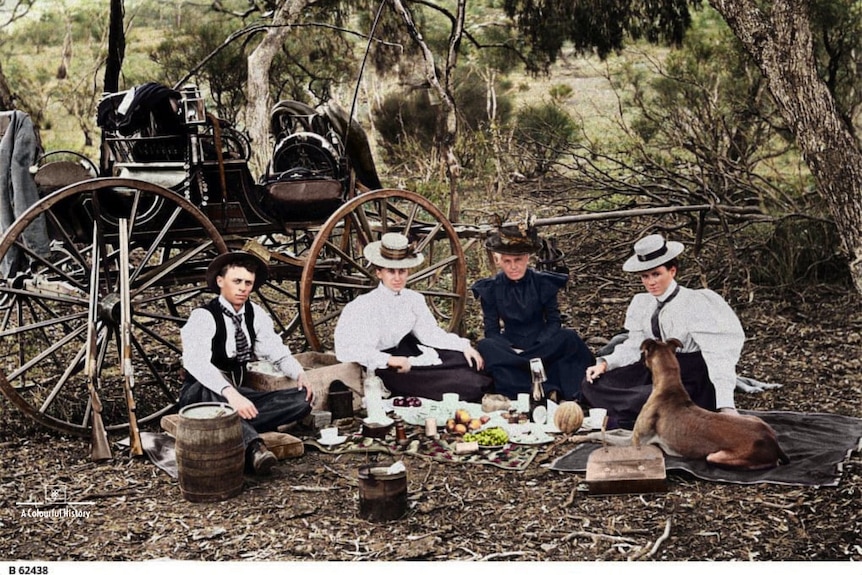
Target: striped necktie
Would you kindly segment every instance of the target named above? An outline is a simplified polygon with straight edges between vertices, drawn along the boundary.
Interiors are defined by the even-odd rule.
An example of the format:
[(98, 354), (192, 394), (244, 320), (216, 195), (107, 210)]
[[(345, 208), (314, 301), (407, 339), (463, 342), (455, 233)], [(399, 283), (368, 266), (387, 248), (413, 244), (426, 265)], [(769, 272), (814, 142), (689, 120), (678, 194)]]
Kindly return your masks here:
[(251, 360), (252, 354), (249, 342), (242, 328), (242, 314), (235, 314), (222, 305), (222, 310), (224, 314), (232, 320), (235, 329), (236, 351), (236, 360), (242, 362), (247, 362)]
[(659, 314), (663, 307), (676, 297), (679, 292), (679, 285), (677, 285), (674, 291), (663, 301), (658, 301), (657, 306), (651, 317), (651, 327), (653, 335), (655, 339), (661, 341), (661, 333), (659, 321)]

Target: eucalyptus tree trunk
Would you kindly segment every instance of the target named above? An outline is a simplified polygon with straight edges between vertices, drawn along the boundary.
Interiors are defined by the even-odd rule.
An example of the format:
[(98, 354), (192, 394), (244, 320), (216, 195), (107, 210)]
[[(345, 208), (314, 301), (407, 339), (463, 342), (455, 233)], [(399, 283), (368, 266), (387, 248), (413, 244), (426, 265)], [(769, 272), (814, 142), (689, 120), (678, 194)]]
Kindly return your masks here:
[(418, 29), (410, 12), (401, 0), (390, 0), (392, 6), (406, 24), (409, 33), (421, 50), (425, 66), (425, 75), (426, 79), (441, 103), (441, 109), (437, 117), (437, 143), (441, 157), (445, 159), (450, 195), (448, 218), (452, 221), (458, 221), (460, 217), (460, 185), (461, 165), (455, 149), (458, 132), (457, 112), (452, 87), (454, 70), (457, 63), (464, 27), (466, 0), (458, 0), (455, 17), (450, 35), (446, 63), (442, 78), (438, 78), (434, 55)]
[(857, 141), (837, 110), (835, 102), (826, 85), (818, 76), (813, 53), (810, 23), (809, 2), (802, 0), (773, 0), (770, 13), (763, 12), (756, 0), (710, 0), (710, 4), (720, 13), (766, 77), (770, 91), (784, 120), (791, 129), (817, 184), (818, 192), (827, 202), (841, 238), (843, 251), (850, 261), (850, 272), (857, 291), (862, 295), (862, 152)]
[(272, 25), (267, 31), (263, 39), (248, 57), (248, 81), (247, 88), (248, 106), (246, 114), (246, 126), (251, 142), (252, 153), (250, 164), (253, 173), (262, 174), (265, 168), (267, 159), (271, 152), (269, 128), (270, 112), (273, 104), (269, 88), (270, 71), (273, 60), (282, 48), (284, 38), (290, 31), (290, 25), (296, 21), (301, 11), (310, 4), (310, 0), (283, 0), (277, 7), (273, 17)]
[(125, 54), (124, 11), (124, 0), (110, 0), (108, 49), (105, 67), (104, 85), (103, 92), (119, 92), (119, 81)]

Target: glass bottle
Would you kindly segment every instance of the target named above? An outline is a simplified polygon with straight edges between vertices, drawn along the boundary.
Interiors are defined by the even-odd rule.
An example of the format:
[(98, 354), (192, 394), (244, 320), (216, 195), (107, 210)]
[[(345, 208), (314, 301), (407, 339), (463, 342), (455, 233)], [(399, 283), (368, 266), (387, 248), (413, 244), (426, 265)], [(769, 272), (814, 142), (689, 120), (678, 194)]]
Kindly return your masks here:
[(403, 446), (407, 444), (408, 442), (405, 425), (403, 418), (395, 414), (394, 418), (395, 424), (395, 428), (396, 440), (398, 444)]
[(547, 422), (547, 399), (545, 396), (543, 384), (547, 379), (542, 361), (539, 357), (530, 360), (530, 364), (532, 380), (532, 387), (529, 404), (529, 412), (530, 420), (537, 423), (543, 424)]

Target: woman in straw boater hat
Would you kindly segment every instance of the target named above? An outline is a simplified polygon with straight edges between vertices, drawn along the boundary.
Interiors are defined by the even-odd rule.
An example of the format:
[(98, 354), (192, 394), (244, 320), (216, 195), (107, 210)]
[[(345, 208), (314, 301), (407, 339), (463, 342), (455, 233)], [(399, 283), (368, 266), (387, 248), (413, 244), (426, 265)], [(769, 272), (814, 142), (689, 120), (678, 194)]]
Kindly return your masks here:
[(721, 296), (708, 289), (688, 289), (677, 284), (678, 257), (685, 249), (680, 242), (667, 241), (658, 233), (643, 238), (634, 244), (634, 254), (623, 265), (624, 271), (638, 274), (647, 292), (635, 295), (628, 308), (625, 321), (628, 336), (608, 354), (598, 357), (595, 365), (587, 369), (583, 395), (589, 406), (607, 408), (611, 426), (631, 429), (652, 388), (651, 375), (641, 360), (640, 344), (647, 339), (665, 340), (675, 338), (684, 344), (677, 355), (680, 365), (683, 384), (694, 402), (705, 409), (735, 412), (734, 393), (736, 382), (736, 367), (745, 338), (743, 329), (735, 313)]
[(518, 226), (502, 226), (486, 240), (485, 246), (494, 256), (494, 260), (500, 270), (495, 276), (477, 281), (470, 289), (481, 303), (484, 327), (484, 338), (478, 342), (477, 348), (485, 360), (485, 369), (493, 377), (495, 391), (514, 399), (518, 393), (530, 393), (532, 384), (530, 359), (541, 358), (548, 379), (544, 382), (545, 394), (557, 400), (571, 400), (579, 397), (584, 371), (595, 360), (590, 350), (574, 330), (563, 328), (558, 302), (558, 291), (568, 282), (568, 276), (560, 273), (538, 271), (530, 267), (530, 257), (542, 247), (534, 227), (522, 223)]
[[(276, 430), (279, 426), (300, 420), (311, 412), (312, 390), (306, 385), (304, 370), (274, 330), (272, 319), (263, 308), (248, 299), (266, 281), (268, 273), (266, 258), (253, 251), (236, 251), (216, 256), (207, 268), (206, 277), (209, 289), (219, 295), (202, 307), (193, 310), (181, 331), (183, 363), (187, 376), (180, 393), (179, 407), (201, 402), (229, 403), (241, 418), (243, 442), (246, 449), (246, 469), (258, 473), (267, 473), (277, 462), (276, 456), (266, 448), (258, 433)], [(247, 364), (255, 359), (269, 360), (286, 376), (297, 381), (299, 387), (268, 392), (255, 390), (243, 385)]]
[(405, 236), (397, 233), (385, 233), (379, 241), (370, 243), (364, 250), (364, 257), (371, 263), (380, 282), (375, 289), (358, 297), (343, 308), (336, 327), (334, 340), (337, 359), (342, 362), (355, 362), (364, 366), (370, 375), (377, 374), (393, 395), (422, 397), (437, 400), (446, 392), (458, 393), (463, 401), (478, 402), (491, 387), (491, 379), (481, 372), (484, 360), (468, 340), (441, 328), (428, 307), (424, 296), (406, 287), (410, 269), (424, 262), (424, 255), (415, 252)]

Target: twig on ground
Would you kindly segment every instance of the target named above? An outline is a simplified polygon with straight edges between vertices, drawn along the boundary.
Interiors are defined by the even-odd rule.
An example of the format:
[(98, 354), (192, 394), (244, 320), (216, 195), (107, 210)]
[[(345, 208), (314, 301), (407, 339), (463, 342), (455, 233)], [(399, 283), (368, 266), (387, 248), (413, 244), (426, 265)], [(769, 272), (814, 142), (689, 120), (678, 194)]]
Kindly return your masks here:
[(357, 479), (346, 474), (338, 471), (330, 466), (324, 464), (323, 467), (334, 474), (344, 479), (353, 486), (358, 485)]
[(565, 536), (562, 540), (563, 542), (567, 542), (579, 537), (586, 538), (598, 539), (615, 542), (631, 543), (635, 543), (635, 541), (626, 537), (615, 536), (598, 533), (583, 531), (575, 531)]
[(526, 552), (518, 551), (516, 552), (509, 552), (493, 553), (485, 556), (479, 559), (479, 561), (489, 561), (495, 559), (502, 559), (512, 557), (516, 557), (526, 555)]
[(436, 535), (444, 532), (444, 530), (431, 531), (431, 532), (420, 535), (409, 535), (405, 538), (410, 541), (417, 541), (427, 537)]
[(671, 528), (671, 518), (669, 517), (666, 522), (664, 531), (663, 531), (662, 535), (657, 538), (651, 549), (647, 555), (647, 557), (652, 557), (658, 550), (660, 546), (664, 541), (668, 539), (670, 534)]

